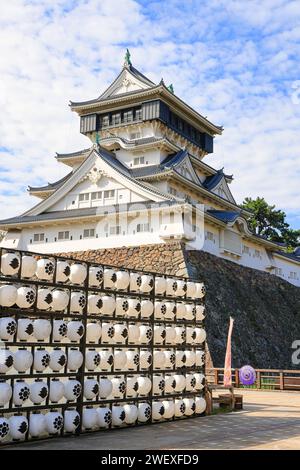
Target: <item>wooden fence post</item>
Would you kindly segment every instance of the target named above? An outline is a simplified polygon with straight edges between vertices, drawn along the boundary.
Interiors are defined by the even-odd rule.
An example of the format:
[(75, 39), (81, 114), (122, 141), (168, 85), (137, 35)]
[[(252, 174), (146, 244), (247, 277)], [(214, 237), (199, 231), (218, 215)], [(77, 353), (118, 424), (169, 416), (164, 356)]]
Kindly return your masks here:
[(284, 390), (284, 374), (281, 370), (280, 373), (280, 390)]
[(215, 385), (218, 385), (218, 369), (215, 369), (214, 372), (214, 381)]
[(239, 370), (237, 369), (235, 369), (235, 387), (238, 388), (239, 388)]
[(257, 371), (256, 378), (257, 376), (256, 380), (258, 390), (259, 389), (261, 389), (261, 375), (260, 371)]

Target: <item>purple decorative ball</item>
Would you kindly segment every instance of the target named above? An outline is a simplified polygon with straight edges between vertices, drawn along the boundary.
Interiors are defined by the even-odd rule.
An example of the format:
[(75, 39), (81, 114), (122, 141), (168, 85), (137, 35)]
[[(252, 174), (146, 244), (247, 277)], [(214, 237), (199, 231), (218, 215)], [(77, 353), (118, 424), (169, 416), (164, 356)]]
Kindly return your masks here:
[(256, 379), (256, 374), (254, 369), (249, 365), (244, 365), (239, 371), (239, 378), (240, 382), (244, 385), (252, 385), (255, 383)]

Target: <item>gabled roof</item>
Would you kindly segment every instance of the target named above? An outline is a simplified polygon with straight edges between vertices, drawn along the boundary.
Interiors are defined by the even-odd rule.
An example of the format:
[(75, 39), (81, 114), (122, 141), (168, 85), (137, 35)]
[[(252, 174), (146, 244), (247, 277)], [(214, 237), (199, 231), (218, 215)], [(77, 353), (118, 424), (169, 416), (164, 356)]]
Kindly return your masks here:
[(59, 180), (53, 183), (49, 183), (46, 185), (39, 187), (28, 186), (28, 192), (31, 193), (40, 192), (38, 193), (45, 191), (45, 192), (54, 191), (60, 187), (69, 179), (73, 172), (71, 172), (69, 173)]
[(231, 180), (233, 179), (232, 175), (226, 175), (223, 170), (224, 169), (221, 169), (217, 171), (216, 174), (210, 176), (206, 178), (204, 182), (202, 183), (205, 188), (211, 190), (217, 186), (221, 181), (224, 177), (227, 180)]
[(229, 211), (213, 210), (207, 210), (207, 213), (212, 216), (221, 221), (225, 223), (232, 223), (240, 216), (240, 212)]

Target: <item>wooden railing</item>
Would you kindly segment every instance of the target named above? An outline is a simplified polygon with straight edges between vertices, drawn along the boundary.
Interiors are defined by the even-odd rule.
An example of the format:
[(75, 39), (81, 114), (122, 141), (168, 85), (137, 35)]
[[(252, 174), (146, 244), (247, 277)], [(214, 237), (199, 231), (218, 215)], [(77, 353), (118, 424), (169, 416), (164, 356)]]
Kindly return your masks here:
[[(239, 369), (232, 369), (232, 384), (237, 388), (250, 388), (272, 390), (300, 390), (300, 370), (290, 370), (268, 369), (255, 369), (256, 373), (256, 381), (254, 385), (250, 387), (246, 387), (239, 383)], [(223, 384), (224, 368), (214, 368), (212, 369), (206, 369), (206, 375), (208, 384), (219, 385)]]

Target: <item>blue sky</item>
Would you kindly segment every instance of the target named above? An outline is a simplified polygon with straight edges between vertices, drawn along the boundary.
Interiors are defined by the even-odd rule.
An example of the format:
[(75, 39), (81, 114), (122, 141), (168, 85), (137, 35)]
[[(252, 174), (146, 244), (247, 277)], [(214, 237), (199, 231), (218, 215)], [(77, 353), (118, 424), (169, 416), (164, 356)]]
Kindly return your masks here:
[(87, 139), (80, 135), (78, 117), (68, 109), (68, 101), (90, 99), (99, 95), (115, 77), (121, 67), (126, 47), (130, 48), (133, 64), (156, 83), (164, 76), (165, 83), (174, 83), (175, 93), (215, 123), (224, 126), (224, 134), (215, 140), (215, 153), (205, 158), (208, 164), (234, 174), (232, 190), (239, 203), (247, 196), (264, 196), (268, 201), (287, 212), (289, 222), (295, 228), (300, 228), (299, 186), (300, 96), (300, 2), (291, 0), (185, 0), (146, 1), (122, 0), (10, 0), (0, 12), (0, 102), (1, 106), (0, 137), (0, 197), (2, 218), (21, 213), (36, 202), (25, 194), (27, 185), (38, 185), (61, 178), (69, 170), (54, 160), (55, 152), (67, 152), (89, 146)]

